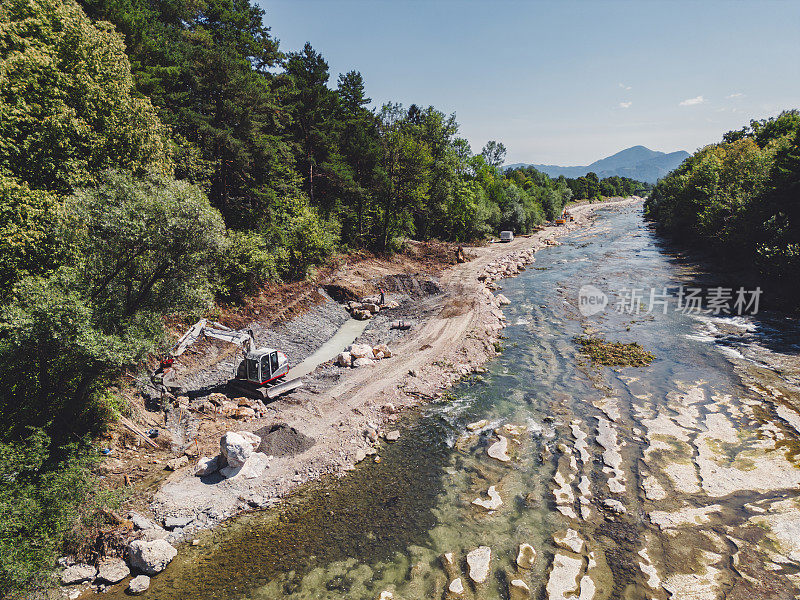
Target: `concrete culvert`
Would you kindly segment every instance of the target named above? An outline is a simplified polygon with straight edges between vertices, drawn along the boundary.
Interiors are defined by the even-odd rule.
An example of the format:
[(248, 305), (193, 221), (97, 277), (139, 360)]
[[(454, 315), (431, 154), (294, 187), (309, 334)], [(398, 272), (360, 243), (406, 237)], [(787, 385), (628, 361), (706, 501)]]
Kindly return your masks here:
[(310, 448), (315, 444), (315, 439), (307, 436), (285, 423), (281, 423), (260, 429), (254, 433), (263, 439), (258, 451), (271, 456), (278, 457), (296, 456), (301, 454)]

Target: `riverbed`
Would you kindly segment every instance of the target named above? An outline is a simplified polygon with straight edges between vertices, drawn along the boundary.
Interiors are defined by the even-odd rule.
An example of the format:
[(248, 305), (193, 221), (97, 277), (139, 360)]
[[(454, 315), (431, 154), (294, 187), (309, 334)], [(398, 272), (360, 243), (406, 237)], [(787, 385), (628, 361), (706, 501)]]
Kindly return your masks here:
[[(779, 370), (758, 362), (748, 350), (775, 337), (775, 355), (797, 355), (797, 340), (792, 323), (775, 314), (761, 319), (687, 314), (669, 302), (666, 311), (648, 310), (646, 294), (638, 303), (625, 302), (624, 290), (674, 289), (709, 277), (670, 252), (644, 222), (639, 204), (617, 210), (599, 210), (593, 226), (563, 236), (561, 245), (538, 251), (535, 265), (516, 278), (502, 281), (507, 323), (502, 353), (483, 374), (470, 376), (440, 400), (406, 416), (399, 441), (381, 446), (379, 464), (369, 458), (347, 475), (310, 484), (273, 509), (242, 515), (199, 537), (199, 546), (185, 546), (170, 567), (153, 581), (146, 598), (378, 599), (380, 595), (404, 600), (451, 597), (496, 599), (532, 597), (556, 600), (631, 599), (794, 598), (800, 581), (800, 443), (797, 388)], [(649, 367), (616, 369), (594, 366), (579, 354), (574, 337), (588, 334), (639, 344), (657, 356)], [(587, 284), (609, 293), (606, 309), (587, 317), (578, 310), (578, 291)], [(490, 548), (489, 574), (482, 583), (471, 580), (466, 555), (482, 546)], [(519, 545), (528, 544), (537, 552), (534, 565), (517, 565)], [(490, 458), (488, 449), (506, 444), (509, 461)], [(441, 557), (452, 552), (452, 565)]]

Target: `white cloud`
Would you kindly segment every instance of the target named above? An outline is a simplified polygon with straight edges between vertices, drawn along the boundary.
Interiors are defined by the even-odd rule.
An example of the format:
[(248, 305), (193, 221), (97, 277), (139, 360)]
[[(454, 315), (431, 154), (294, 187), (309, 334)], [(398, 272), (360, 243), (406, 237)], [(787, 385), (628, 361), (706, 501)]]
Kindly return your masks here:
[(681, 106), (692, 106), (701, 104), (705, 102), (704, 96), (700, 95), (699, 96), (682, 101), (678, 104)]
[(633, 86), (629, 86), (622, 83), (618, 83), (619, 87), (625, 90), (631, 90)]
[(620, 108), (625, 109), (629, 108), (632, 106), (632, 102), (628, 101), (629, 102), (620, 102), (619, 105)]
[(732, 99), (744, 97), (744, 93), (740, 93), (736, 92), (738, 93), (733, 93), (725, 97), (728, 99)]

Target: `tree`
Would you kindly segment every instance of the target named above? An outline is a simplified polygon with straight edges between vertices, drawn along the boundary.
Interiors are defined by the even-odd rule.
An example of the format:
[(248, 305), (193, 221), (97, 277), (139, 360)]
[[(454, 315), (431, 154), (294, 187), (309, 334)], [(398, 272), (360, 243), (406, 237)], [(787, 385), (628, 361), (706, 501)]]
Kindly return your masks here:
[(138, 173), (170, 174), (172, 170), (165, 127), (160, 122), (149, 100), (134, 95), (130, 66), (121, 38), (107, 26), (93, 25), (74, 0), (6, 0), (0, 6), (0, 127), (0, 163), (10, 176), (36, 189), (67, 193), (77, 186), (92, 184), (97, 174), (108, 168), (123, 168)]
[(492, 140), (485, 145), (481, 153), (487, 164), (495, 168), (499, 168), (504, 162), (506, 154), (506, 149), (503, 144)]
[(136, 180), (127, 174), (107, 172), (98, 186), (80, 190), (66, 201), (66, 218), (59, 230), (59, 242), (70, 252), (63, 265), (50, 275), (24, 278), (15, 288), (13, 301), (4, 308), (1, 320), (3, 335), (0, 339), (0, 415), (18, 431), (28, 425), (45, 428), (59, 442), (72, 435), (96, 428), (106, 420), (98, 417), (96, 398), (102, 382), (123, 366), (135, 363), (159, 344), (163, 336), (161, 315), (207, 307), (210, 300), (210, 277), (221, 247), (224, 229), (219, 214), (211, 208), (205, 195), (195, 186), (158, 177)]

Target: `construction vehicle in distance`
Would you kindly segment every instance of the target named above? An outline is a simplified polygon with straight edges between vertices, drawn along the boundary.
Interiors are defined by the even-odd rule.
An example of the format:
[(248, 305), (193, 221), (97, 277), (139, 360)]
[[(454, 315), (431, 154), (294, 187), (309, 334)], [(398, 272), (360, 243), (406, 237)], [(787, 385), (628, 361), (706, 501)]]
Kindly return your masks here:
[(289, 371), (289, 361), (284, 353), (274, 349), (265, 347), (258, 348), (251, 330), (245, 332), (233, 330), (218, 323), (212, 323), (213, 327), (209, 325), (206, 319), (201, 319), (180, 338), (166, 356), (161, 359), (159, 366), (151, 375), (151, 380), (158, 389), (174, 394), (186, 393), (177, 380), (177, 374), (173, 368), (174, 360), (181, 355), (202, 336), (223, 341), (241, 346), (243, 357), (228, 385), (241, 393), (261, 399), (272, 399), (300, 387), (303, 383), (302, 377), (284, 381)]
[(569, 217), (568, 213), (565, 210), (559, 217), (555, 219), (555, 224), (558, 225), (565, 225)]

